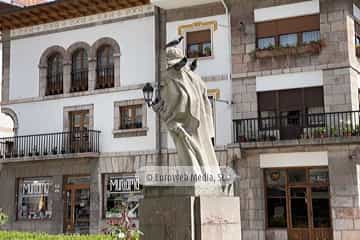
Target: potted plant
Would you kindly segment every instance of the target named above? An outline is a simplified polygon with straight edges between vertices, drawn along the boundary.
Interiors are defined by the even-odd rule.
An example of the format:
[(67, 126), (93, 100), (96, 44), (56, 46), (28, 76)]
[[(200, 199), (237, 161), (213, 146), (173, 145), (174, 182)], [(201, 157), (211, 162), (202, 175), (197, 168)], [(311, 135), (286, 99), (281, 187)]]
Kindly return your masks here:
[(327, 129), (324, 127), (322, 127), (318, 129), (318, 131), (320, 138), (324, 138), (327, 137)]
[(66, 152), (65, 148), (63, 147), (61, 150), (61, 154), (65, 154)]
[(43, 153), (44, 156), (48, 155), (48, 154), (47, 150), (44, 150)]
[(360, 45), (356, 45), (356, 56), (359, 57), (360, 57)]
[(40, 154), (40, 153), (37, 148), (38, 147), (34, 147), (33, 150), (33, 151), (35, 155), (35, 156), (39, 156)]
[(33, 155), (33, 153), (31, 151), (28, 153), (29, 157), (32, 157)]
[(24, 157), (25, 155), (24, 151), (22, 149), (20, 152), (20, 157)]
[(53, 147), (51, 151), (53, 155), (56, 155), (57, 153), (57, 147)]
[(347, 137), (352, 136), (352, 129), (350, 125), (347, 125), (347, 126), (343, 128), (343, 135), (345, 136), (349, 136)]

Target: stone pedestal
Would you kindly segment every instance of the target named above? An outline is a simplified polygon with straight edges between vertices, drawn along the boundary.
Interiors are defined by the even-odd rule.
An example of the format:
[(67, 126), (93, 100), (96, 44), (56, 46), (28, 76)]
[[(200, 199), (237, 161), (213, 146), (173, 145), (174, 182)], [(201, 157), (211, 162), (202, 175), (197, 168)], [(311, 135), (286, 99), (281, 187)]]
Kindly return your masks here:
[[(240, 201), (238, 197), (228, 197), (221, 194), (207, 194), (202, 191), (201, 195), (196, 194), (197, 191), (183, 189), (175, 187), (169, 188), (154, 188), (145, 190), (145, 197), (140, 206), (140, 229), (144, 233), (143, 240), (241, 240)], [(195, 195), (188, 195), (191, 191)]]

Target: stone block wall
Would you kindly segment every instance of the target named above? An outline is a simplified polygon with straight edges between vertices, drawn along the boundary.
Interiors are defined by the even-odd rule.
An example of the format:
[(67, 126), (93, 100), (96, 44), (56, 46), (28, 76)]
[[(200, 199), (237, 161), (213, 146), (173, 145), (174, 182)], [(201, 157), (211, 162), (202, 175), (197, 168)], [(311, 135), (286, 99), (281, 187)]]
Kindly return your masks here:
[(233, 101), (234, 102), (233, 109), (233, 119), (237, 119), (256, 118), (258, 114), (257, 98), (256, 89), (256, 80), (253, 76), (252, 78), (243, 78), (233, 79), (232, 83), (232, 87)]
[(351, 68), (344, 67), (346, 68), (341, 68), (329, 70), (324, 70), (323, 73), (324, 89), (324, 93), (325, 111), (328, 112), (354, 111), (359, 109), (358, 84), (357, 73)]

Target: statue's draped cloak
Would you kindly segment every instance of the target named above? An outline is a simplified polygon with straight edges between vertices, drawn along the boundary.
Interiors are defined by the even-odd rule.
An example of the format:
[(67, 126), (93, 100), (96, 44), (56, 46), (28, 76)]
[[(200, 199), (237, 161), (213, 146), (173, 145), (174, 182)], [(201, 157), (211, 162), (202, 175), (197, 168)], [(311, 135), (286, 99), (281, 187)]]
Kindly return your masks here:
[(218, 164), (211, 139), (214, 137), (214, 125), (211, 105), (209, 101), (205, 84), (199, 76), (186, 67), (179, 71), (172, 69), (167, 72), (167, 76), (165, 80), (162, 84), (161, 93), (161, 97), (165, 103), (165, 108), (162, 113), (162, 117), (168, 127), (177, 149), (178, 153), (178, 164), (181, 166), (192, 166), (198, 173), (202, 167), (206, 171), (219, 172)]

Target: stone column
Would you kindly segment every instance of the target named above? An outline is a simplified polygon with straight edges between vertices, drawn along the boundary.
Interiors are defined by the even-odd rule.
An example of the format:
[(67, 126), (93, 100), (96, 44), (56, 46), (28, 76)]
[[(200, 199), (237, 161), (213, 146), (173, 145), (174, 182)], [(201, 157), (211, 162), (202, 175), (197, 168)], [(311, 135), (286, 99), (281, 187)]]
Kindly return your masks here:
[(47, 66), (43, 66), (39, 65), (39, 80), (40, 78), (39, 85), (39, 95), (40, 97), (44, 97), (46, 95), (47, 81)]
[(96, 59), (89, 59), (88, 66), (88, 73), (89, 91), (95, 90), (96, 84)]
[(66, 62), (65, 64), (64, 62), (63, 73), (63, 94), (70, 93), (71, 83), (71, 64), (70, 62)]
[(8, 102), (10, 97), (10, 62), (11, 54), (10, 50), (11, 44), (10, 35), (10, 31), (4, 31), (2, 34), (2, 56), (3, 60), (2, 71), (2, 90), (1, 94), (2, 98), (1, 97), (2, 104), (4, 104)]
[(228, 197), (216, 190), (212, 190), (208, 192), (196, 187), (151, 187), (145, 189), (145, 197), (140, 206), (140, 228), (144, 233), (144, 240), (235, 240), (241, 240), (240, 204), (240, 200), (236, 197)]
[(118, 54), (114, 54), (114, 82), (115, 80), (114, 84), (115, 88), (120, 87), (120, 58), (121, 54), (119, 52)]

